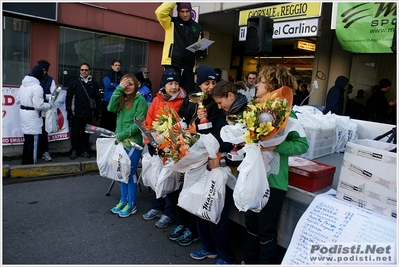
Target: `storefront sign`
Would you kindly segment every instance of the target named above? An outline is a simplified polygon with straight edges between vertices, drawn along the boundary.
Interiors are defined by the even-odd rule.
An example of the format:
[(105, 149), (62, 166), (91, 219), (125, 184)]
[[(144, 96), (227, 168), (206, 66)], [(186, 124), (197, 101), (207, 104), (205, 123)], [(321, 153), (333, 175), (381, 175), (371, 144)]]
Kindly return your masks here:
[[(23, 144), (24, 140), (24, 136), (20, 128), (20, 124), (19, 113), (20, 105), (17, 101), (17, 97), (19, 88), (2, 87), (2, 94), (3, 97), (2, 102), (2, 145), (18, 145)], [(55, 104), (57, 108), (59, 126), (61, 130), (59, 132), (55, 133), (48, 134), (49, 142), (54, 141), (68, 139), (70, 135), (68, 125), (67, 114), (65, 104), (66, 94), (66, 90), (62, 90), (59, 95)]]
[[(299, 20), (293, 21), (289, 21), (274, 23), (273, 30), (273, 34), (272, 38), (275, 39), (291, 38), (312, 37), (321, 37), (321, 30), (319, 25), (319, 19), (317, 18), (315, 19)], [(244, 26), (239, 28), (239, 41), (246, 41), (246, 31), (248, 27)]]
[(380, 2), (369, 2), (365, 3), (359, 2), (339, 2), (338, 6), (336, 22), (336, 34), (339, 41), (343, 48), (348, 51), (362, 53), (392, 53), (391, 47), (396, 26), (396, 3)]
[(246, 25), (249, 17), (258, 16), (267, 16), (273, 18), (274, 22), (279, 21), (288, 20), (303, 19), (321, 16), (321, 2), (299, 2), (297, 3), (291, 3), (265, 7), (256, 9), (246, 10), (240, 12), (239, 21), (239, 26)]
[(316, 44), (304, 41), (299, 41), (301, 40), (297, 41), (296, 41), (294, 45), (294, 48), (303, 50), (312, 51), (316, 51)]
[(273, 35), (273, 39), (291, 38), (308, 37), (318, 37), (321, 35), (321, 31), (319, 28), (319, 19), (315, 19), (299, 20), (293, 21), (274, 23)]

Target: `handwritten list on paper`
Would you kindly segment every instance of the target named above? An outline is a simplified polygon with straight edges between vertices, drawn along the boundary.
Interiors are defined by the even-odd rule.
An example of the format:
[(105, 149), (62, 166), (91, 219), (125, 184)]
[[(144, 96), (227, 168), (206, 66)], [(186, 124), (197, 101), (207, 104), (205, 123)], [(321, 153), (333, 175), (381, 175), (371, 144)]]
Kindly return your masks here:
[[(392, 243), (396, 252), (396, 239), (397, 231), (396, 220), (350, 204), (336, 198), (335, 195), (336, 191), (332, 189), (324, 194), (316, 196), (298, 222), (282, 263), (284, 265), (303, 265), (316, 264), (311, 259), (311, 249), (317, 247), (314, 245), (349, 244), (372, 243), (384, 244)], [(337, 264), (337, 262), (317, 262), (317, 264), (327, 264), (325, 265)], [(319, 256), (316, 252), (314, 256)], [(396, 255), (394, 260), (396, 263)]]

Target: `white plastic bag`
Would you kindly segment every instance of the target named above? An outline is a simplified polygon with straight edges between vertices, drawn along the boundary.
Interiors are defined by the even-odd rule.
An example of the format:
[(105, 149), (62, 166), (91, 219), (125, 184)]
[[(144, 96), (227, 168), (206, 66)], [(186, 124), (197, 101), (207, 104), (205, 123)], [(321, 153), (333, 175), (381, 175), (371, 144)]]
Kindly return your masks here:
[(160, 174), (158, 176), (157, 183), (156, 181), (155, 188), (156, 198), (164, 197), (168, 194), (177, 190), (180, 186), (180, 177), (181, 173), (176, 171), (174, 171), (168, 168), (166, 168), (166, 164), (161, 170)]
[(55, 133), (59, 131), (58, 117), (57, 110), (56, 108), (53, 108), (46, 111), (45, 112), (45, 129), (47, 133)]
[(173, 164), (169, 164), (167, 168), (183, 173), (191, 169), (194, 169), (199, 167), (208, 161), (208, 157), (215, 158), (220, 146), (216, 138), (211, 134), (200, 134), (200, 139), (190, 148), (188, 153), (181, 159), (177, 162)]
[(151, 156), (148, 152), (143, 155), (142, 160), (142, 171), (141, 176), (142, 174), (143, 183), (145, 186), (150, 187), (155, 191), (156, 185), (158, 178), (163, 166), (162, 163), (162, 159), (158, 156), (157, 155)]
[(357, 133), (356, 135), (357, 128), (357, 124), (350, 119), (350, 117), (346, 116), (341, 116), (334, 114), (330, 114), (328, 115), (336, 119), (337, 123), (337, 127), (335, 128), (336, 136), (334, 146), (334, 152), (337, 153), (341, 152), (345, 152), (347, 142), (351, 142), (357, 140)]
[(239, 211), (244, 211), (250, 210), (256, 212), (260, 212), (267, 203), (270, 196), (270, 189), (267, 177), (267, 174), (263, 160), (259, 144), (252, 143), (252, 144), (247, 145), (243, 148), (246, 152), (246, 156), (238, 168), (239, 173), (233, 193), (234, 202)]
[(227, 174), (219, 168), (215, 168), (210, 171), (207, 171), (206, 164), (198, 168), (190, 170), (185, 173), (183, 188), (179, 196), (178, 202), (178, 206), (201, 218), (212, 222), (216, 224), (219, 222), (224, 205), (227, 178)]
[(119, 142), (113, 154), (112, 159), (112, 163), (116, 176), (116, 180), (121, 182), (128, 183), (130, 172), (131, 174), (131, 161), (126, 151), (123, 146), (123, 142)]
[[(113, 157), (118, 146), (115, 144), (116, 138), (97, 138), (96, 143), (97, 159), (97, 163), (100, 175), (100, 176), (104, 177), (118, 181), (121, 181), (117, 174), (116, 168), (114, 166), (113, 161)], [(129, 167), (130, 165), (130, 158), (129, 160)], [(129, 175), (130, 173), (130, 167), (129, 169)], [(123, 182), (127, 183), (127, 180)], [(123, 144), (121, 148), (123, 149)]]

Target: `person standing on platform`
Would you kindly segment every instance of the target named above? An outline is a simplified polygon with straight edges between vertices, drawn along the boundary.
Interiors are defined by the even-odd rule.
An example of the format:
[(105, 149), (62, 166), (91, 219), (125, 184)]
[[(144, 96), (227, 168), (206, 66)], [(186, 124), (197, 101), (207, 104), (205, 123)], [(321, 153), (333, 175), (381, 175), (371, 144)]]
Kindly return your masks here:
[(104, 93), (102, 105), (102, 111), (100, 123), (100, 127), (107, 129), (114, 132), (116, 125), (116, 113), (108, 112), (107, 107), (113, 92), (119, 84), (122, 76), (123, 76), (121, 69), (122, 64), (120, 60), (114, 59), (111, 64), (111, 69), (107, 70), (103, 79), (104, 89)]
[[(194, 53), (185, 48), (198, 41), (204, 37), (203, 29), (199, 24), (192, 19), (191, 14), (192, 8), (191, 3), (185, 2), (164, 2), (156, 9), (155, 14), (157, 19), (165, 31), (164, 43), (161, 64), (165, 68), (173, 68), (180, 76), (180, 85), (188, 94), (194, 91), (195, 89), (194, 75), (196, 63), (196, 56), (204, 56), (207, 51), (201, 50)], [(176, 5), (177, 8), (178, 16), (174, 17), (170, 16), (170, 13)]]
[(37, 164), (37, 153), (39, 136), (42, 132), (43, 122), (41, 111), (45, 111), (51, 108), (50, 104), (44, 102), (44, 96), (43, 89), (40, 85), (43, 78), (43, 68), (40, 64), (33, 67), (33, 68), (31, 73), (24, 77), (21, 87), (19, 89), (17, 100), (20, 104), (20, 109), (19, 113), (21, 130), (24, 135), (24, 140), (22, 160), (22, 165), (29, 164)]
[[(50, 75), (49, 77), (48, 72), (50, 64), (48, 61), (44, 60), (40, 60), (36, 63), (41, 66), (42, 66), (43, 70), (43, 78), (41, 82), (41, 87), (43, 88), (44, 94), (44, 100), (47, 104), (52, 94), (56, 88), (56, 85), (54, 80)], [(48, 138), (48, 134), (46, 130), (45, 129), (45, 120), (43, 117), (43, 121), (42, 134), (39, 135), (39, 150), (40, 150), (42, 154), (42, 159), (46, 161), (51, 161), (52, 159), (49, 152)]]

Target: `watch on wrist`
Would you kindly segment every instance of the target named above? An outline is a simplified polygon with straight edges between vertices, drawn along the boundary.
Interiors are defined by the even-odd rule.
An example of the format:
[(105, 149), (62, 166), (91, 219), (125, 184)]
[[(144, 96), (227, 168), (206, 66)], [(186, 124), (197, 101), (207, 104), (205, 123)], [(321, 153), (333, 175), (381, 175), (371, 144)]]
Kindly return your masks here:
[(226, 167), (227, 166), (226, 161), (224, 157), (221, 157), (219, 161), (219, 165), (222, 167)]

